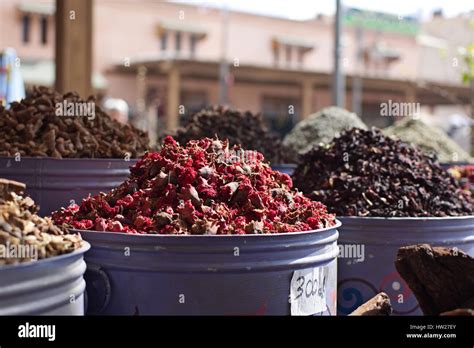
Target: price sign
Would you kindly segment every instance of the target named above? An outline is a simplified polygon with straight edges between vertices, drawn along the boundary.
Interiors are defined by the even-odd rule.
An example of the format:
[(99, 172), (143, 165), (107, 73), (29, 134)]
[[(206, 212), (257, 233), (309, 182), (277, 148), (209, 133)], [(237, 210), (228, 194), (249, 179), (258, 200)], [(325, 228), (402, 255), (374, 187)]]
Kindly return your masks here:
[(291, 315), (312, 315), (326, 311), (326, 286), (328, 277), (329, 269), (326, 265), (322, 267), (318, 267), (295, 271), (291, 280), (290, 291)]

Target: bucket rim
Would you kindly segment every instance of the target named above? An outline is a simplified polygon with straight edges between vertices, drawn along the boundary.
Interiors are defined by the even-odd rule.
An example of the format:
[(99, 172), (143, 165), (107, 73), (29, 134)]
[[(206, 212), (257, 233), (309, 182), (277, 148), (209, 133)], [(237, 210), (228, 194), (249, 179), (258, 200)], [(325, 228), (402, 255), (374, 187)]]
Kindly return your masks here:
[(461, 216), (457, 216), (435, 217), (370, 217), (348, 216), (338, 216), (338, 218), (342, 223), (346, 221), (348, 222), (352, 220), (353, 221), (361, 220), (364, 221), (375, 221), (379, 222), (383, 221), (385, 222), (416, 221), (448, 221), (452, 220), (457, 221), (461, 221), (473, 219), (474, 221), (474, 215), (465, 215)]
[[(131, 158), (127, 160), (120, 158), (65, 158), (43, 157), (37, 157), (21, 156), (21, 161), (51, 161), (62, 162), (66, 161), (77, 162), (83, 161), (102, 162), (126, 162), (137, 161), (141, 159), (141, 157), (137, 158)], [(0, 156), (0, 160), (14, 160), (16, 156)]]
[(273, 169), (274, 168), (296, 168), (297, 166), (297, 164), (295, 163), (274, 163), (276, 164), (270, 163), (270, 167)]
[(237, 235), (233, 234), (217, 235), (182, 235), (160, 234), (134, 234), (119, 232), (96, 231), (92, 230), (86, 230), (70, 229), (70, 233), (85, 233), (89, 235), (114, 235), (123, 237), (128, 236), (131, 238), (149, 238), (149, 239), (162, 237), (171, 239), (176, 238), (184, 238), (188, 239), (209, 238), (221, 239), (238, 238), (269, 238), (277, 236), (285, 237), (298, 236), (302, 236), (325, 232), (333, 230), (336, 230), (342, 226), (341, 220), (336, 219), (336, 225), (320, 229), (306, 231), (262, 234), (249, 234)]
[(35, 261), (24, 262), (15, 264), (4, 265), (0, 265), (0, 274), (4, 270), (20, 269), (25, 268), (44, 265), (51, 262), (58, 261), (73, 257), (81, 254), (85, 254), (91, 247), (91, 245), (87, 240), (82, 240), (83, 245), (79, 248), (69, 253), (37, 260)]
[(442, 166), (461, 166), (474, 165), (474, 161), (462, 161), (460, 162), (440, 162), (438, 163)]

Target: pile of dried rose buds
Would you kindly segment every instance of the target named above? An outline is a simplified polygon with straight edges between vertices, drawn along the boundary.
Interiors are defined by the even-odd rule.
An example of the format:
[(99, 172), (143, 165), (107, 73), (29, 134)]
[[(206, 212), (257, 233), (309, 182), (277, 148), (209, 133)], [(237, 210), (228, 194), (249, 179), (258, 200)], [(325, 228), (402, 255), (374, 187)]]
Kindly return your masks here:
[(273, 170), (264, 162), (261, 154), (254, 151), (246, 151), (237, 146), (229, 148), (227, 141), (214, 140), (207, 138), (188, 142), (185, 146), (181, 146), (171, 137), (167, 137), (160, 152), (145, 154), (131, 169), (131, 174), (127, 180), (107, 194), (103, 193), (84, 199), (81, 205), (71, 205), (52, 214), (54, 221), (59, 224), (78, 229), (89, 230), (149, 234), (198, 235), (207, 234), (261, 234), (306, 231), (329, 227), (335, 225), (335, 216), (328, 213), (324, 205), (306, 198), (300, 193), (292, 190), (292, 181), (289, 176)]

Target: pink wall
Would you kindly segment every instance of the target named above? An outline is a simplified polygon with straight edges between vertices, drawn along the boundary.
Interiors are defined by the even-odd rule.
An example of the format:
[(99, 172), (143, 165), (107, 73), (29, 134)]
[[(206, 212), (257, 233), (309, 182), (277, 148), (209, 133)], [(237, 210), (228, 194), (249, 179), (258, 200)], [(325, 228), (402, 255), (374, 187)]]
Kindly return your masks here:
[[(26, 45), (22, 41), (22, 15), (18, 7), (21, 1), (17, 0), (0, 0), (0, 50), (6, 47), (14, 47), (20, 58), (51, 59), (54, 54), (54, 42), (55, 38), (54, 21), (54, 16), (48, 17), (48, 23), (47, 44), (43, 45), (40, 40), (40, 15), (34, 14), (30, 15), (30, 32), (29, 41)], [(37, 0), (36, 3), (49, 3), (52, 1), (44, 0)]]
[[(154, 29), (163, 20), (198, 26), (207, 32), (207, 37), (198, 43), (196, 58), (206, 60), (218, 60), (221, 54), (222, 24), (219, 10), (174, 3), (153, 2), (122, 0), (102, 0), (96, 4), (95, 19), (96, 31), (101, 34), (96, 35), (95, 46), (95, 66), (100, 70), (121, 62), (124, 58), (150, 54), (159, 55), (159, 40)], [(305, 55), (303, 69), (325, 72), (330, 72), (332, 68), (332, 22), (327, 18), (321, 20), (295, 21), (236, 12), (230, 12), (228, 19), (229, 34), (227, 57), (231, 62), (238, 58), (240, 64), (272, 66), (274, 61), (271, 40), (276, 37), (294, 37), (301, 38), (314, 45), (314, 49)], [(401, 59), (393, 64), (383, 75), (390, 77), (415, 78), (417, 69), (418, 53), (416, 39), (406, 35), (383, 33), (383, 41), (389, 48), (396, 48), (400, 53)], [(353, 73), (355, 69), (356, 40), (353, 28), (346, 27), (344, 34), (344, 57), (347, 63), (344, 68), (347, 73)], [(375, 32), (366, 30), (364, 36), (364, 45), (372, 44), (376, 37)], [(170, 40), (167, 44), (172, 45), (174, 41)]]
[[(131, 0), (94, 0), (94, 70), (106, 76), (109, 83), (107, 94), (125, 99), (133, 105), (137, 99), (134, 74), (119, 74), (111, 70), (118, 64), (124, 64), (124, 59), (130, 59), (132, 64), (137, 58), (145, 56), (160, 57), (160, 43), (156, 31), (157, 25), (164, 20), (200, 27), (207, 32), (207, 37), (197, 43), (196, 59), (218, 61), (221, 53), (222, 24), (219, 10), (184, 4), (159, 1)], [(297, 21), (233, 12), (229, 16), (229, 36), (227, 60), (238, 59), (241, 65), (272, 66), (274, 62), (271, 41), (276, 36), (299, 37), (314, 44), (314, 49), (305, 55), (303, 68), (311, 71), (330, 72), (332, 68), (332, 19), (328, 17), (305, 21)], [(21, 43), (21, 15), (18, 8), (22, 0), (0, 0), (0, 48), (11, 46), (16, 48), (21, 58), (54, 58), (54, 28), (53, 17), (49, 19), (48, 45), (41, 45), (38, 15), (32, 17), (30, 44)], [(413, 80), (417, 80), (421, 70), (424, 78), (443, 78), (442, 69), (430, 69), (420, 61), (427, 53), (421, 49), (415, 37), (384, 32), (380, 37), (387, 47), (398, 50), (401, 58), (386, 71), (379, 72), (379, 77)], [(263, 95), (300, 97), (301, 91), (299, 87), (268, 84), (258, 84), (236, 83), (231, 90), (231, 101), (234, 105), (254, 111), (260, 110)], [(352, 28), (346, 27), (343, 35), (345, 71), (348, 75), (356, 72), (355, 56), (356, 52), (356, 34)], [(218, 103), (218, 86), (216, 81), (184, 80), (181, 87), (188, 90), (205, 91), (211, 103)], [(331, 104), (330, 90), (314, 90), (313, 106), (315, 110)], [(370, 45), (377, 39), (377, 33), (366, 30), (364, 34), (364, 45)], [(160, 86), (162, 92), (166, 87), (166, 81), (157, 77), (148, 77), (148, 84)], [(371, 92), (365, 92), (363, 100), (378, 100), (381, 96)], [(439, 22), (427, 27), (435, 34)], [(36, 2), (52, 3), (52, 0), (36, 0)], [(188, 42), (183, 36), (184, 52)], [(169, 37), (168, 46), (173, 46), (173, 40)], [(350, 93), (348, 93), (347, 106), (350, 107)], [(449, 31), (444, 30), (440, 34), (449, 35)]]
[[(175, 3), (168, 3), (159, 1), (123, 0), (95, 0), (94, 15), (94, 67), (96, 71), (104, 71), (116, 64), (123, 64), (125, 58), (133, 59), (142, 56), (160, 54), (159, 39), (156, 33), (156, 27), (162, 20), (197, 26), (207, 31), (207, 37), (197, 44), (196, 58), (206, 60), (219, 60), (221, 52), (222, 23), (219, 10)], [(331, 20), (327, 18), (304, 21), (295, 21), (235, 12), (229, 14), (229, 37), (227, 58), (232, 61), (237, 58), (241, 64), (250, 64), (272, 66), (274, 61), (271, 40), (277, 36), (286, 36), (303, 38), (314, 45), (314, 49), (305, 55), (303, 68), (328, 73), (332, 68), (332, 27)], [(45, 47), (39, 41), (39, 16), (33, 16), (31, 32), (31, 42), (25, 46), (21, 41), (21, 15), (18, 9), (21, 0), (1, 0), (0, 5), (2, 10), (0, 14), (0, 47), (10, 46), (15, 47), (21, 56), (35, 58), (53, 58), (54, 50), (54, 19), (50, 17), (48, 43)], [(389, 77), (415, 78), (417, 71), (419, 57), (415, 38), (403, 35), (384, 33), (382, 41), (389, 47), (398, 49), (402, 57), (386, 72)], [(343, 38), (344, 47), (345, 69), (348, 74), (354, 72), (356, 45), (355, 33), (352, 28), (346, 28)], [(374, 31), (365, 31), (364, 38), (365, 45), (372, 43), (376, 35)], [(184, 52), (190, 40), (183, 38)], [(173, 38), (169, 38), (168, 45), (173, 45)], [(53, 2), (46, 0), (38, 0), (42, 2)]]

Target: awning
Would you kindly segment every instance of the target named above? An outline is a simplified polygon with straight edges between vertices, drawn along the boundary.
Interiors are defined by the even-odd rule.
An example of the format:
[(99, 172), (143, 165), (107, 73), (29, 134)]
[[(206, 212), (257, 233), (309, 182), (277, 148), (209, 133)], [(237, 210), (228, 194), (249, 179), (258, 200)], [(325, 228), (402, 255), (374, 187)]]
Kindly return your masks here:
[(22, 1), (19, 5), (19, 10), (24, 13), (28, 13), (44, 15), (48, 16), (50, 15), (54, 15), (56, 9), (54, 0), (49, 3), (38, 2), (28, 1)]
[(202, 39), (207, 36), (207, 31), (201, 26), (194, 23), (190, 23), (186, 21), (171, 21), (167, 20), (165, 21), (160, 21), (157, 27), (157, 33), (160, 37), (162, 33), (168, 31), (181, 32), (187, 33), (195, 35), (198, 39)]
[(449, 45), (448, 44), (447, 40), (442, 39), (437, 37), (424, 34), (418, 34), (416, 38), (417, 43), (421, 45), (421, 46), (433, 48), (438, 49), (447, 49)]
[[(392, 77), (362, 76), (365, 92), (373, 95), (377, 103), (388, 98), (382, 94), (397, 92), (403, 97), (407, 88), (412, 88), (416, 90), (417, 100), (423, 105), (437, 105), (470, 104), (471, 88), (460, 83), (450, 84), (445, 82), (429, 81), (422, 82), (418, 79), (407, 80), (400, 76)], [(313, 88), (330, 90), (332, 82), (332, 76), (331, 72), (317, 70), (305, 68), (296, 69), (259, 64), (241, 62), (237, 67), (230, 63), (230, 71), (236, 84), (244, 83), (249, 84), (282, 84), (300, 87), (303, 79), (309, 79), (313, 81)], [(214, 60), (180, 59), (176, 58), (170, 59), (150, 55), (144, 59), (137, 59), (131, 58), (131, 66), (125, 66), (122, 62), (117, 64), (109, 72), (120, 74), (124, 76), (135, 76), (141, 67), (147, 67), (147, 76), (166, 78), (171, 66), (175, 66), (180, 72), (180, 77), (184, 79), (192, 79), (213, 81), (217, 82), (219, 78), (219, 72), (220, 60)], [(346, 74), (346, 84), (348, 88), (352, 88), (354, 76)], [(457, 96), (456, 102), (440, 93), (440, 91)]]
[[(25, 85), (34, 85), (53, 86), (55, 79), (55, 65), (54, 61), (50, 60), (22, 60), (20, 71), (24, 81)], [(98, 73), (93, 73), (92, 78), (92, 82), (93, 88), (97, 90), (101, 90), (106, 88), (108, 84), (106, 78), (102, 74)]]
[(383, 43), (379, 43), (367, 48), (367, 52), (374, 58), (381, 58), (386, 59), (390, 61), (395, 61), (399, 59), (400, 58), (400, 54), (398, 50), (387, 46), (387, 45)]
[(309, 51), (315, 48), (315, 44), (314, 43), (310, 41), (300, 37), (282, 36), (275, 36), (272, 41), (273, 45), (277, 45), (292, 46), (300, 48), (306, 51)]

